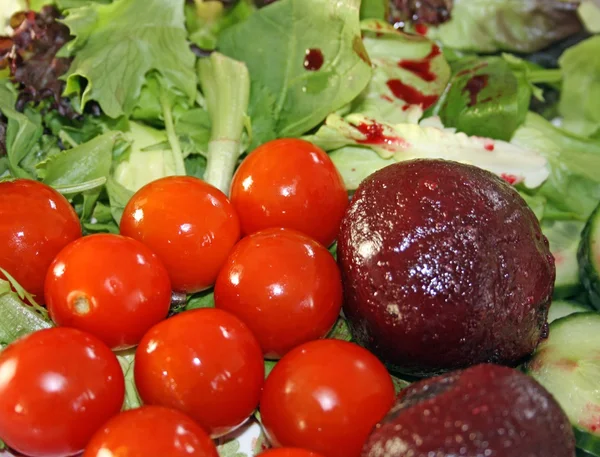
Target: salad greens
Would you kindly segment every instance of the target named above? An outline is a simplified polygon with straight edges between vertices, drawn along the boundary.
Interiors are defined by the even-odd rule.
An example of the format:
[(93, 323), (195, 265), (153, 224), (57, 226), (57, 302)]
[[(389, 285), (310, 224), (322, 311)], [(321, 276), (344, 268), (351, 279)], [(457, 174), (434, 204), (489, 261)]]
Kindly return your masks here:
[[(327, 150), (351, 193), (369, 174), (394, 162), (420, 158), (442, 158), (476, 165), (491, 171), (515, 186), (546, 228), (585, 221), (600, 200), (600, 36), (600, 3), (596, 0), (453, 0), (446, 9), (427, 10), (427, 3), (380, 0), (278, 0), (266, 6), (260, 1), (62, 0), (31, 0), (29, 6), (36, 14), (11, 16), (28, 7), (23, 0), (5, 0), (0, 13), (0, 35), (5, 30), (0, 49), (0, 179), (33, 178), (55, 187), (73, 203), (86, 233), (117, 232), (123, 209), (134, 192), (149, 182), (165, 176), (190, 175), (203, 179), (227, 193), (236, 167), (253, 148), (277, 137), (302, 137)], [(17, 284), (0, 280), (0, 347), (29, 332), (52, 325)], [(215, 306), (212, 290), (186, 298), (175, 311)], [(331, 335), (347, 340), (346, 322), (340, 321)], [(119, 356), (125, 373), (132, 374), (132, 355)], [(128, 400), (130, 407), (140, 404), (130, 381)]]

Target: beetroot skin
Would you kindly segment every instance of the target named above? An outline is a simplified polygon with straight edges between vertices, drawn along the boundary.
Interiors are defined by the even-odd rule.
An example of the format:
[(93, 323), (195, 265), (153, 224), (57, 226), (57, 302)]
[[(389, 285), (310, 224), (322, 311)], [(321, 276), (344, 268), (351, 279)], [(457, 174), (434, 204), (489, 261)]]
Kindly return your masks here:
[(533, 351), (547, 330), (547, 316), (555, 280), (554, 261), (535, 215), (516, 191), (508, 184), (487, 171), (472, 166), (441, 160), (417, 160), (394, 164), (372, 174), (357, 190), (342, 222), (338, 245), (338, 257), (343, 277), (345, 299), (344, 310), (355, 340), (378, 356), (392, 371), (415, 375), (430, 375), (486, 362), (514, 365)]
[(363, 448), (362, 457), (437, 457), (452, 456), (479, 457), (486, 456), (509, 457), (573, 457), (575, 453), (575, 439), (567, 417), (551, 395), (533, 379), (513, 369), (494, 365), (479, 365), (460, 372), (455, 372), (413, 384), (401, 392), (394, 407), (374, 430)]

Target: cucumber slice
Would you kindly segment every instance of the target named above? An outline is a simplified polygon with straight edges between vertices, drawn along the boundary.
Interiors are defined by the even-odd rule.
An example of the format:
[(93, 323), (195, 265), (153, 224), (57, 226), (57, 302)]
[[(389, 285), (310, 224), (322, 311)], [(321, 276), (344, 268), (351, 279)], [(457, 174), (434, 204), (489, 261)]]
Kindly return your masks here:
[(573, 314), (554, 321), (550, 326), (549, 337), (539, 345), (533, 357), (525, 366), (525, 372), (533, 377), (555, 397), (569, 418), (575, 430), (578, 447), (595, 456), (600, 456), (600, 314), (595, 312), (586, 312)]
[(555, 259), (556, 267), (556, 276), (554, 298), (566, 298), (571, 297), (577, 294), (581, 288), (581, 284), (579, 276), (579, 269), (577, 257), (577, 252), (581, 237), (581, 233), (586, 223), (579, 221), (552, 221), (542, 223), (542, 230), (544, 234), (548, 239), (551, 251)]
[(573, 301), (559, 300), (553, 300), (552, 304), (551, 304), (548, 316), (548, 323), (551, 323), (556, 320), (567, 316), (575, 313), (586, 312), (592, 311), (589, 308), (579, 303)]
[(591, 215), (583, 231), (579, 248), (578, 255), (580, 275), (583, 285), (587, 292), (590, 301), (595, 308), (600, 309), (600, 222), (600, 204)]

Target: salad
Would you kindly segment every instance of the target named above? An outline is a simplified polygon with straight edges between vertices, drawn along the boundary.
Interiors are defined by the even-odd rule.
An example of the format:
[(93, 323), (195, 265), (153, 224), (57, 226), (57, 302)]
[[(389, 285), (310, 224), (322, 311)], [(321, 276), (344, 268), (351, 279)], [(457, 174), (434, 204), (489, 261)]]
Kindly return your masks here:
[[(600, 335), (600, 230), (600, 2), (596, 0), (335, 0), (0, 0), (0, 441), (0, 455), (63, 456), (117, 456), (117, 447), (140, 446), (142, 454), (255, 457), (273, 445), (307, 448), (271, 457), (420, 456), (371, 430), (392, 430), (390, 420), (409, 428), (401, 411), (421, 399), (418, 389), (440, 390), (438, 383), (479, 383), (506, 378), (539, 399), (527, 420), (544, 412), (558, 419), (545, 425), (566, 443), (576, 439), (577, 455), (600, 456), (600, 384), (597, 380)], [(466, 166), (463, 178), (482, 172), (476, 181), (515, 202), (515, 214), (535, 220), (524, 242), (549, 240), (547, 262), (552, 271), (551, 297), (530, 302), (541, 315), (533, 352), (511, 362), (495, 356), (471, 363), (409, 369), (388, 363), (349, 308), (350, 296), (378, 295), (380, 288), (360, 292), (348, 259), (356, 236), (377, 236), (351, 227), (368, 223), (350, 214), (364, 198), (374, 208), (393, 194), (371, 197), (365, 189), (396, 188), (382, 170), (406, 170), (419, 162), (447, 173), (440, 161)], [(329, 381), (346, 418), (322, 433), (329, 416), (303, 407)], [(489, 372), (476, 367), (454, 375), (447, 371), (496, 360), (521, 370)], [(189, 438), (188, 452), (161, 446), (179, 431)], [(514, 392), (498, 401), (499, 411), (525, 400)], [(539, 281), (535, 261), (522, 270), (528, 282)], [(289, 401), (290, 385), (303, 386), (298, 397)], [(52, 391), (70, 405), (52, 403)], [(392, 283), (395, 271), (380, 273)]]

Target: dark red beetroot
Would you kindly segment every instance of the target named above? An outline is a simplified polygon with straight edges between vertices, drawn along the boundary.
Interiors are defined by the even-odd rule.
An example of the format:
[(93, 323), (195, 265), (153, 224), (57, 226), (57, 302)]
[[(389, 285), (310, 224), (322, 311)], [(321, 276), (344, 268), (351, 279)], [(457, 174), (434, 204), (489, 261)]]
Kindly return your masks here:
[(513, 369), (494, 365), (480, 365), (461, 372), (454, 372), (414, 384), (401, 392), (394, 407), (374, 430), (363, 449), (362, 457), (442, 457), (451, 456), (480, 457), (486, 456), (507, 457), (573, 457), (575, 453), (575, 440), (568, 419), (552, 396), (533, 379)]
[(365, 180), (356, 192), (344, 218), (338, 243), (338, 257), (342, 272), (345, 292), (344, 310), (356, 341), (376, 354), (394, 371), (418, 375), (428, 375), (485, 362), (513, 365), (532, 352), (546, 331), (546, 322), (555, 276), (554, 262), (535, 216), (525, 202), (511, 186), (487, 171), (472, 166), (438, 160), (419, 160), (394, 164), (375, 173)]

